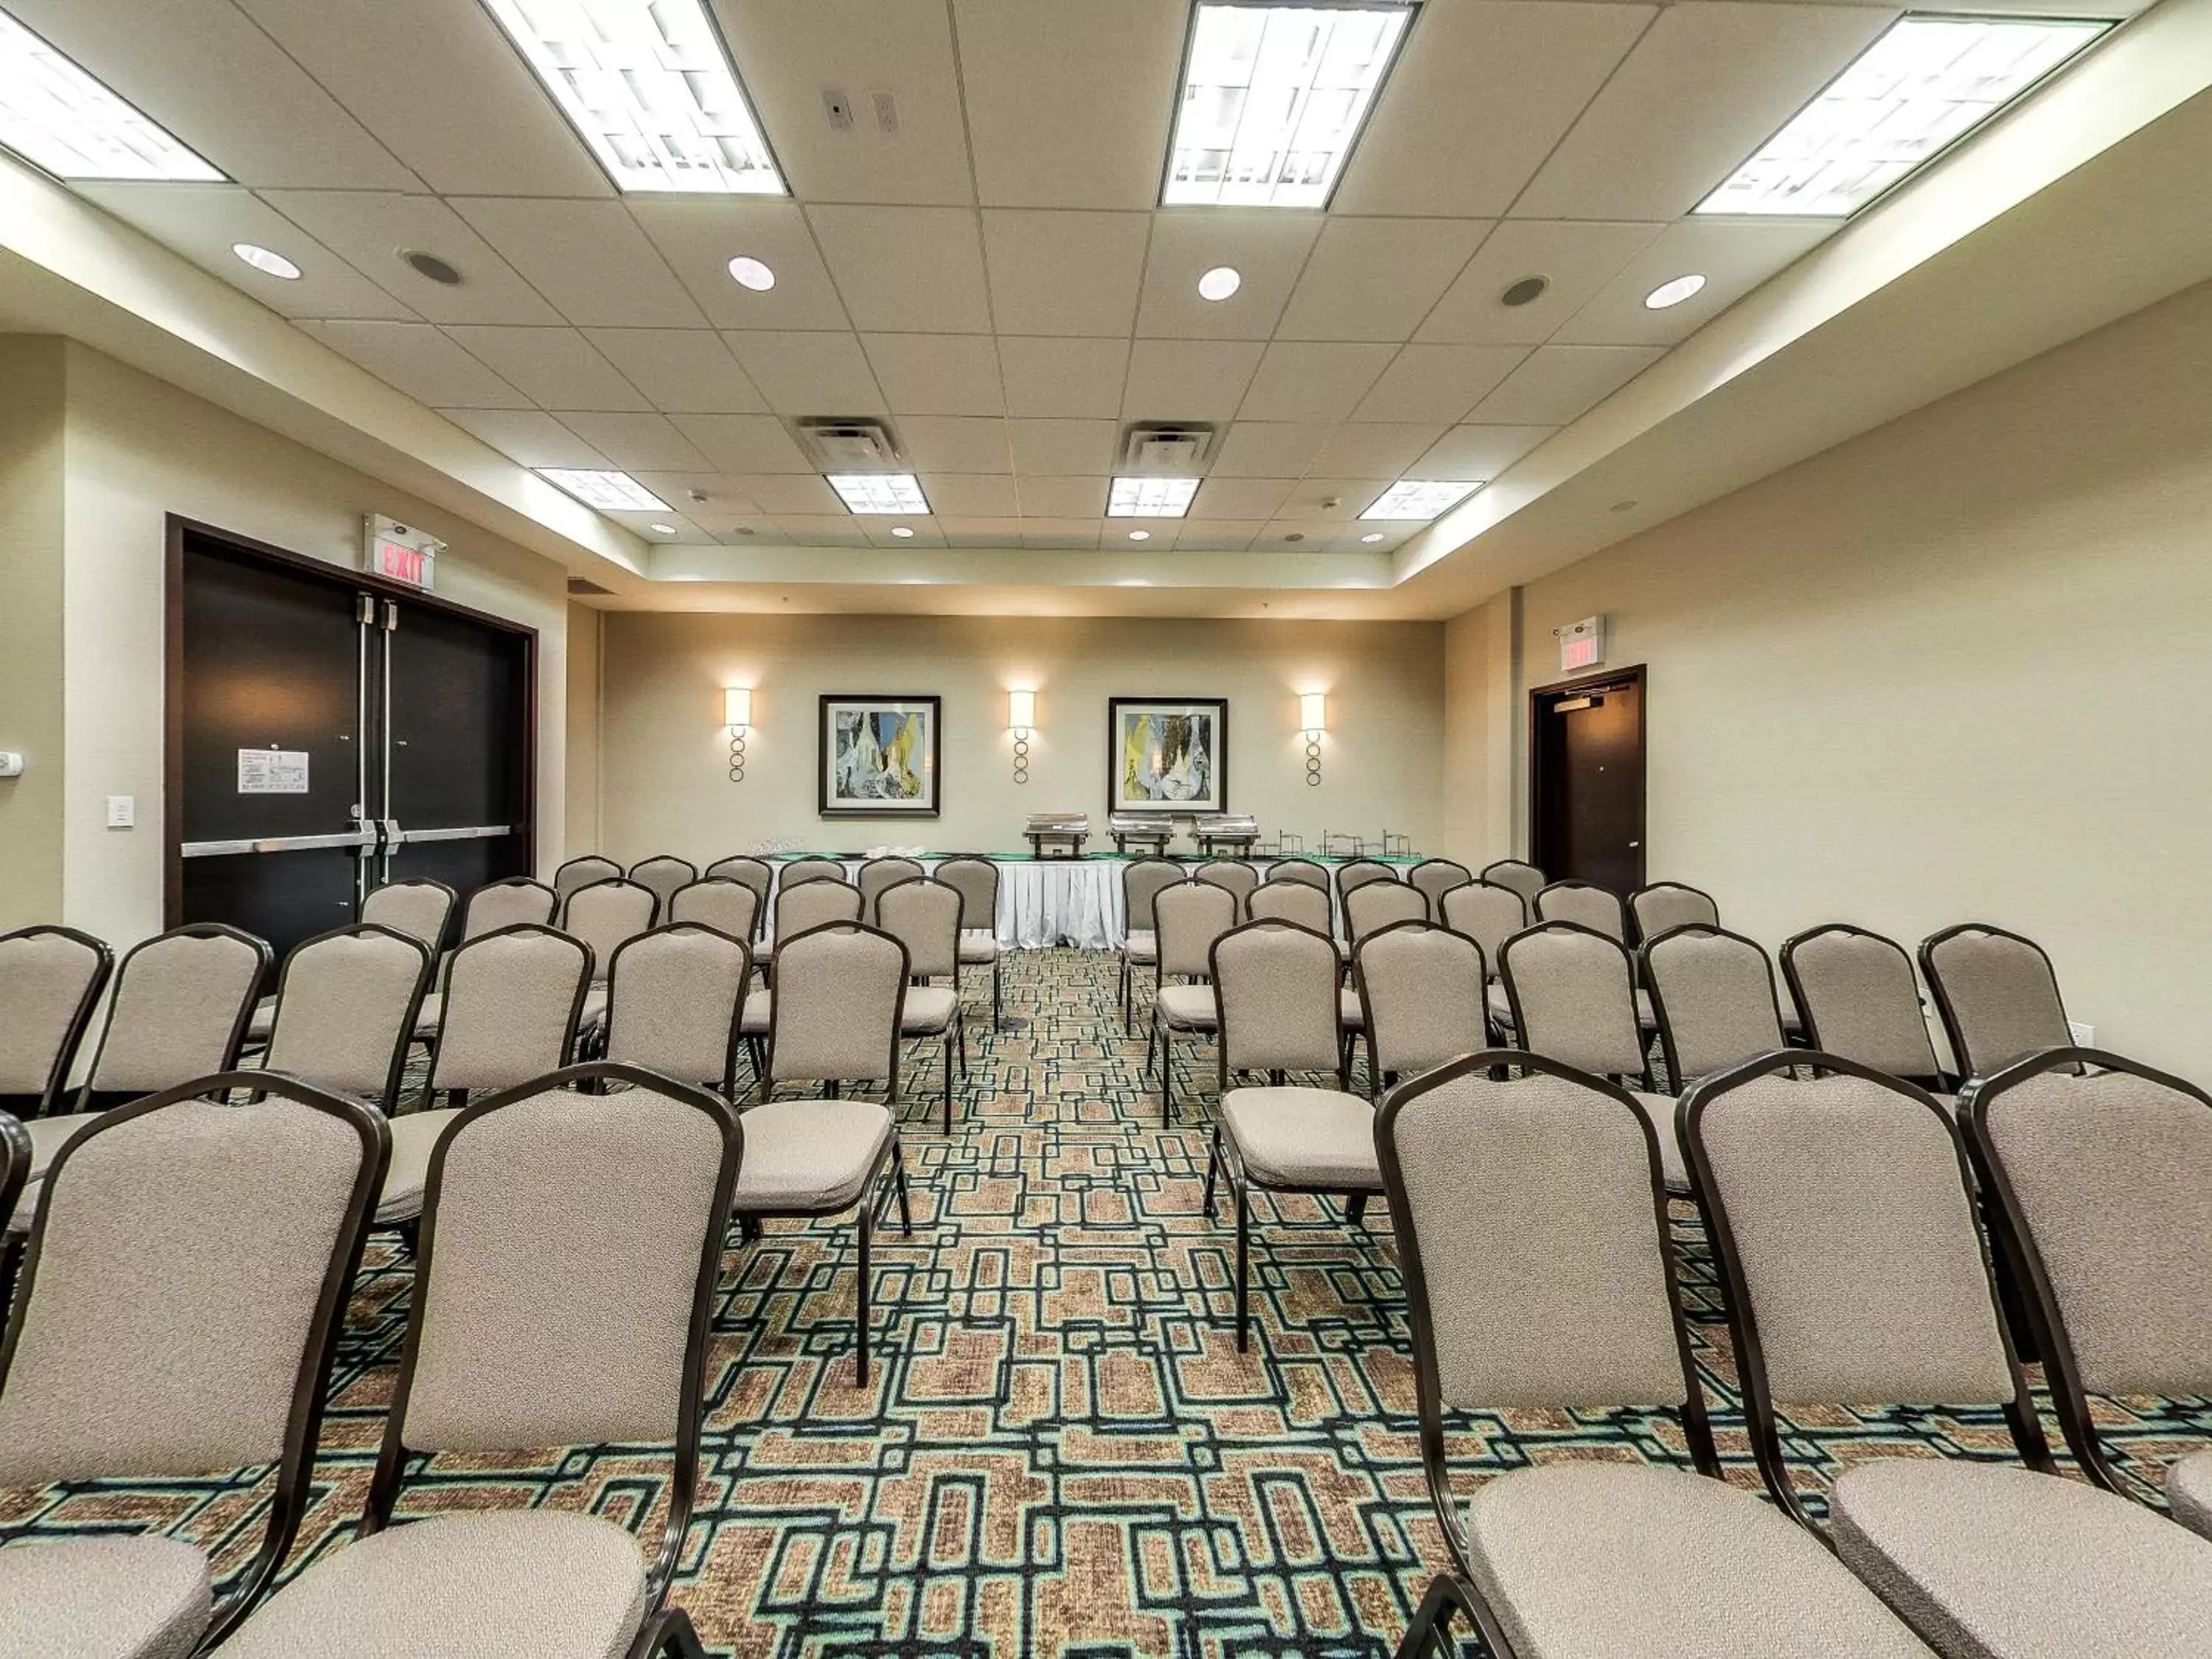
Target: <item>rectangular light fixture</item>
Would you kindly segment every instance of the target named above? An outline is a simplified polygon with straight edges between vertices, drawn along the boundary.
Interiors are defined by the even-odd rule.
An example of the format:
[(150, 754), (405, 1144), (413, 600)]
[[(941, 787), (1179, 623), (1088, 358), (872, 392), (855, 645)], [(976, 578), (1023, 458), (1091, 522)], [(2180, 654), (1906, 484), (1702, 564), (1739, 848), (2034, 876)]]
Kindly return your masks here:
[(825, 474), (826, 479), (851, 514), (860, 515), (928, 515), (932, 510), (916, 477), (911, 474)]
[(543, 477), (596, 509), (621, 511), (667, 511), (669, 506), (625, 472), (613, 471), (543, 468), (537, 470)]
[(620, 191), (785, 195), (786, 185), (720, 36), (701, 0), (483, 0), (527, 64)]
[(1010, 731), (1024, 732), (1033, 731), (1036, 726), (1036, 695), (1033, 690), (1009, 690), (1007, 725)]
[(1111, 517), (1181, 518), (1186, 514), (1201, 480), (1193, 477), (1115, 477), (1111, 481), (1107, 514)]
[(1326, 695), (1318, 691), (1299, 694), (1301, 730), (1309, 732), (1318, 732), (1327, 730)]
[(156, 124), (4, 12), (0, 12), (0, 144), (56, 177), (71, 180), (116, 179), (222, 182), (226, 176)]
[(1405, 479), (1391, 485), (1358, 515), (1364, 520), (1426, 520), (1437, 516), (1481, 487), (1481, 481), (1459, 482)]
[(752, 724), (751, 708), (751, 687), (732, 685), (725, 688), (725, 726), (734, 730), (749, 729)]
[(1908, 14), (1896, 21), (1813, 100), (1698, 206), (1698, 214), (1843, 216), (1854, 213), (1926, 163), (2110, 29), (2110, 21), (2080, 19), (1983, 17)]
[(1201, 0), (1195, 9), (1161, 202), (1164, 205), (1199, 204), (1315, 209), (1325, 207), (1410, 24), (1415, 7), (1406, 3), (1310, 6)]

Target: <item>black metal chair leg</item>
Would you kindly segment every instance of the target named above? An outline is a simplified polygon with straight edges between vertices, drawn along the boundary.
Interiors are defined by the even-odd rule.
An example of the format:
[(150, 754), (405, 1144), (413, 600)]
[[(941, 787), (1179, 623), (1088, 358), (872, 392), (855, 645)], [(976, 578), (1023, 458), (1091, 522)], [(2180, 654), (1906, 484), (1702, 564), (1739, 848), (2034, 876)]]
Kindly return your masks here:
[(1363, 1224), (1369, 1194), (1363, 1192), (1355, 1192), (1347, 1195), (1346, 1202), (1346, 1212), (1348, 1224), (1356, 1226)]
[(1002, 1024), (1002, 958), (995, 954), (993, 962), (993, 1005), (994, 1012), (993, 1028), (995, 1032)]
[(1158, 1037), (1162, 1121), (1163, 1127), (1168, 1127), (1172, 1122), (1172, 1033), (1168, 1028), (1157, 1024)]
[(944, 1121), (944, 1133), (948, 1136), (952, 1133), (952, 1112), (954, 1044), (952, 1027), (948, 1026), (945, 1037), (943, 1062), (945, 1076), (943, 1097)]
[(1454, 1650), (1449, 1630), (1451, 1616), (1460, 1601), (1449, 1575), (1442, 1575), (1432, 1582), (1397, 1650), (1396, 1659), (1429, 1659), (1439, 1651), (1449, 1659)]
[(1204, 1190), (1204, 1211), (1209, 1221), (1213, 1218), (1216, 1176), (1219, 1164), (1219, 1139), (1218, 1127), (1209, 1144), (1209, 1160)]
[(911, 1235), (912, 1224), (907, 1178), (901, 1149), (895, 1141), (892, 1151), (895, 1182), (901, 1217), (902, 1232)]
[(859, 1212), (857, 1310), (857, 1378), (860, 1387), (867, 1387), (869, 1377), (871, 1293), (871, 1249), (872, 1226), (869, 1206), (863, 1204)]
[(1237, 1240), (1237, 1276), (1236, 1294), (1237, 1349), (1241, 1353), (1249, 1350), (1249, 1196), (1246, 1183), (1232, 1176), (1231, 1184), (1236, 1204)]

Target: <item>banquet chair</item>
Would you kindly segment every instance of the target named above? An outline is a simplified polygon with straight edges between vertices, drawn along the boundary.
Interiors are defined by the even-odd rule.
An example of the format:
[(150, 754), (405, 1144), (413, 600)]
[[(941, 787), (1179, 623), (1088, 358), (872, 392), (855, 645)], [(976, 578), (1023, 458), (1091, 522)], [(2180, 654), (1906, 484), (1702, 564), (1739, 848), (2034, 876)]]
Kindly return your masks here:
[[(945, 883), (924, 877), (911, 877), (883, 889), (876, 899), (878, 928), (906, 948), (908, 983), (901, 1008), (900, 1033), (902, 1039), (938, 1038), (943, 1045), (945, 1133), (951, 1133), (956, 1048), (962, 1078), (967, 1075), (966, 1031), (959, 988), (959, 929), (963, 902), (958, 890)], [(950, 988), (927, 982), (939, 976), (952, 979)]]
[[(1400, 1659), (1453, 1652), (1455, 1618), (1478, 1631), (1492, 1659), (1604, 1654), (1648, 1659), (1929, 1659), (1928, 1650), (1820, 1545), (1758, 1498), (1723, 1480), (1676, 1291), (1656, 1145), (1649, 1120), (1615, 1087), (1553, 1060), (1486, 1050), (1394, 1088), (1379, 1109), (1375, 1135), (1406, 1285), (1421, 1462), (1450, 1567), (1431, 1583), (1399, 1650)], [(1446, 1427), (1464, 1413), (1495, 1441), (1494, 1413), (1531, 1408), (1571, 1420), (1607, 1409), (1663, 1407), (1679, 1424), (1691, 1470), (1635, 1461), (1544, 1458), (1489, 1477), (1468, 1495), (1454, 1492)]]
[(611, 878), (574, 890), (562, 907), (561, 930), (588, 946), (593, 974), (580, 1017), (580, 1030), (587, 1047), (593, 1043), (603, 1024), (606, 1001), (605, 981), (615, 952), (623, 943), (652, 928), (661, 902), (650, 888), (626, 878)]
[(943, 860), (934, 870), (934, 878), (953, 887), (962, 897), (958, 960), (964, 966), (988, 967), (991, 972), (993, 1028), (996, 1030), (1002, 1014), (1002, 959), (995, 932), (1000, 872), (994, 861), (981, 856), (961, 855)]
[(1252, 864), (1240, 860), (1216, 859), (1200, 864), (1194, 872), (1194, 878), (1223, 887), (1237, 900), (1241, 912), (1243, 902), (1260, 884), (1260, 873)]
[(867, 860), (860, 866), (854, 883), (861, 895), (863, 907), (860, 919), (868, 926), (877, 926), (876, 902), (883, 890), (893, 884), (924, 876), (926, 872), (920, 862), (906, 857), (890, 856)]
[(283, 1076), (229, 1073), (197, 1079), (106, 1114), (58, 1158), (43, 1185), (11, 1325), (0, 1352), (0, 1485), (13, 1488), (115, 1480), (161, 1481), (224, 1475), (271, 1466), (274, 1488), (264, 1510), (246, 1509), (252, 1555), (226, 1584), (216, 1584), (210, 1556), (185, 1540), (111, 1526), (48, 1537), (18, 1535), (0, 1550), (0, 1651), (95, 1659), (189, 1655), (222, 1639), (267, 1588), (290, 1547), (313, 1493), (310, 1478), (331, 1364), (386, 1156), (386, 1127), (372, 1109)]
[(2051, 960), (2040, 946), (2023, 936), (1984, 924), (1965, 923), (1942, 930), (1923, 940), (1919, 949), (1920, 965), (1936, 1006), (1958, 1073), (1962, 1079), (1989, 1076), (2038, 1049), (2072, 1047), (2074, 1041)]
[(1626, 903), (1638, 942), (1650, 941), (1677, 927), (1693, 925), (1717, 930), (1721, 925), (1717, 902), (1705, 891), (1674, 881), (1649, 884), (1632, 892)]
[(779, 947), (782, 940), (830, 922), (861, 921), (865, 900), (856, 886), (841, 880), (808, 878), (795, 885), (785, 884), (775, 896), (773, 939)]
[[(1218, 1007), (1211, 978), (1211, 950), (1214, 940), (1236, 925), (1237, 901), (1224, 887), (1192, 879), (1162, 888), (1153, 897), (1154, 933), (1158, 945), (1158, 979), (1146, 1059), (1148, 1066), (1158, 1050), (1163, 1126), (1173, 1121), (1173, 1037), (1178, 1033), (1203, 1036), (1218, 1030)], [(1169, 984), (1171, 976), (1185, 982)]]
[(1445, 893), (1440, 906), (1440, 918), (1444, 926), (1472, 939), (1480, 947), (1493, 981), (1488, 992), (1488, 1012), (1494, 1027), (1510, 1030), (1510, 1006), (1497, 975), (1504, 940), (1529, 924), (1526, 901), (1514, 889), (1480, 879)]
[[(1211, 1142), (1205, 1201), (1211, 1217), (1217, 1172), (1227, 1180), (1234, 1207), (1237, 1240), (1236, 1328), (1239, 1352), (1249, 1342), (1249, 1191), (1344, 1194), (1347, 1221), (1360, 1223), (1368, 1195), (1381, 1189), (1370, 1102), (1348, 1091), (1339, 1030), (1339, 997), (1344, 964), (1330, 937), (1284, 921), (1247, 922), (1215, 937), (1209, 951), (1211, 989), (1218, 998), (1218, 1073), (1221, 1098)], [(1335, 1088), (1286, 1085), (1287, 1073), (1328, 1073)], [(1271, 1080), (1261, 1087), (1231, 1087), (1237, 1075), (1262, 1073)]]
[(1124, 904), (1124, 941), (1120, 964), (1119, 986), (1125, 1033), (1129, 1033), (1133, 1014), (1134, 969), (1148, 966), (1154, 969), (1156, 989), (1158, 982), (1157, 939), (1152, 928), (1153, 899), (1161, 889), (1186, 880), (1186, 873), (1181, 864), (1162, 858), (1143, 858), (1124, 865), (1121, 873)]
[(706, 867), (702, 878), (736, 880), (749, 888), (756, 896), (756, 932), (748, 943), (757, 943), (769, 914), (769, 897), (774, 881), (774, 868), (763, 860), (753, 856), (741, 855), (721, 859)]
[(649, 889), (656, 898), (655, 923), (669, 920), (669, 902), (675, 892), (699, 879), (700, 872), (691, 862), (673, 855), (664, 854), (649, 857), (631, 866), (627, 879)]
[(362, 902), (359, 921), (384, 927), (417, 940), (434, 955), (442, 948), (458, 899), (453, 889), (441, 881), (419, 878), (391, 882), (371, 891)]
[(550, 926), (566, 896), (543, 884), (526, 878), (514, 878), (488, 884), (473, 890), (464, 902), (458, 942), (462, 943), (514, 925)]
[[(416, 1659), (556, 1659), (702, 1652), (685, 1613), (664, 1603), (686, 1539), (696, 1492), (708, 1316), (746, 1137), (731, 1108), (711, 1094), (631, 1067), (599, 1064), (560, 1071), (476, 1103), (447, 1128), (434, 1152), (404, 1352), (362, 1516), (352, 1541), (324, 1552), (249, 1617), (223, 1650), (228, 1659), (289, 1659), (319, 1651), (412, 1656)], [(669, 1479), (653, 1488), (666, 1507), (649, 1559), (637, 1535), (616, 1520), (562, 1506), (450, 1509), (411, 1521), (395, 1518), (414, 1462), (450, 1453), (478, 1477), (511, 1451), (513, 1467), (544, 1474), (543, 1448), (673, 1444)], [(629, 1086), (599, 1095), (574, 1091), (578, 1084)]]
[(1338, 908), (1345, 916), (1345, 927), (1349, 927), (1348, 900), (1351, 894), (1363, 885), (1386, 881), (1395, 883), (1399, 878), (1394, 866), (1374, 860), (1356, 859), (1338, 866), (1336, 872)]
[(888, 1103), (898, 1100), (900, 1035), (909, 975), (905, 945), (888, 933), (846, 918), (779, 939), (771, 975), (770, 1004), (766, 1058), (757, 1098), (766, 1103), (782, 1083), (820, 1083), (834, 1097), (846, 1085), (881, 1083)]
[(1917, 1440), (1907, 1455), (1884, 1455), (1881, 1440), (1863, 1442), (1826, 1489), (1827, 1534), (1840, 1559), (1948, 1659), (2212, 1652), (2212, 1543), (2128, 1500), (2057, 1474), (2000, 1306), (1978, 1226), (1965, 1148), (1954, 1121), (1924, 1091), (1838, 1056), (1802, 1057), (1824, 1075), (1792, 1081), (1792, 1055), (1770, 1054), (1703, 1080), (1682, 1099), (1682, 1128), (1723, 1277), (1751, 1446), (1771, 1497), (1810, 1530), (1814, 1526), (1781, 1451), (1778, 1413), (1791, 1408), (2000, 1407), (2017, 1461), (1935, 1454)]
[(431, 951), (420, 939), (376, 924), (361, 924), (329, 932), (302, 942), (288, 953), (280, 969), (270, 1040), (258, 1061), (261, 1070), (279, 1073), (340, 1097), (367, 1101), (388, 1116), (397, 1107), (407, 1054), (434, 964)]
[(1911, 957), (1902, 945), (1879, 934), (1846, 924), (1830, 924), (1799, 933), (1782, 945), (1779, 960), (1806, 1044), (1904, 1079), (1948, 1100), (1957, 1085), (1937, 1062)]
[(1361, 940), (1378, 929), (1404, 921), (1427, 921), (1431, 919), (1430, 900), (1421, 890), (1404, 882), (1371, 881), (1354, 887), (1344, 896), (1345, 933), (1354, 951)]
[(1455, 860), (1432, 857), (1417, 864), (1408, 872), (1407, 881), (1428, 899), (1431, 921), (1441, 916), (1441, 901), (1444, 894), (1474, 879), (1472, 872)]
[(1266, 873), (1266, 880), (1294, 882), (1316, 888), (1327, 894), (1332, 890), (1328, 867), (1310, 859), (1289, 857), (1278, 860), (1270, 865)]
[[(751, 975), (751, 953), (744, 934), (680, 919), (634, 937), (617, 947), (609, 976), (605, 1058), (611, 1062), (635, 1066), (689, 1084), (711, 1087), (734, 1101), (741, 1010)], [(736, 883), (714, 884), (733, 887), (750, 902), (750, 893)]]
[(785, 862), (781, 867), (779, 886), (784, 888), (819, 880), (848, 881), (845, 865), (838, 859), (821, 854), (807, 854), (793, 858)]
[(1389, 925), (1369, 934), (1354, 951), (1352, 967), (1367, 1053), (1370, 1091), (1378, 1095), (1394, 1083), (1491, 1046), (1486, 962), (1480, 945), (1461, 933), (1415, 919)]
[(1637, 954), (1658, 1028), (1671, 1089), (1678, 1093), (1700, 1077), (1786, 1047), (1771, 966), (1763, 948), (1752, 939), (1704, 923), (1683, 924), (1642, 944)]
[(1620, 898), (1610, 890), (1586, 881), (1571, 879), (1551, 883), (1539, 892), (1531, 906), (1534, 917), (1539, 922), (1567, 921), (1592, 929), (1626, 945), (1628, 939), (1626, 909)]
[(695, 924), (711, 927), (750, 945), (757, 935), (758, 899), (755, 890), (743, 882), (724, 877), (707, 877), (678, 889), (665, 906), (667, 921)]
[(34, 1118), (51, 1111), (59, 1100), (99, 1000), (112, 972), (113, 955), (106, 944), (88, 934), (59, 926), (33, 926), (0, 934), (0, 1109), (18, 1118)]
[(1505, 887), (1519, 895), (1533, 915), (1535, 897), (1547, 884), (1547, 878), (1540, 868), (1524, 860), (1510, 858), (1494, 861), (1478, 872), (1479, 880)]
[[(553, 887), (558, 902), (562, 903), (577, 890), (601, 880), (623, 878), (623, 867), (617, 861), (596, 854), (586, 854), (568, 860), (556, 869)], [(545, 921), (544, 917), (518, 917), (517, 920)]]
[(1279, 920), (1291, 921), (1328, 935), (1331, 930), (1331, 903), (1327, 888), (1317, 888), (1302, 880), (1271, 878), (1248, 893), (1243, 908), (1245, 921)]

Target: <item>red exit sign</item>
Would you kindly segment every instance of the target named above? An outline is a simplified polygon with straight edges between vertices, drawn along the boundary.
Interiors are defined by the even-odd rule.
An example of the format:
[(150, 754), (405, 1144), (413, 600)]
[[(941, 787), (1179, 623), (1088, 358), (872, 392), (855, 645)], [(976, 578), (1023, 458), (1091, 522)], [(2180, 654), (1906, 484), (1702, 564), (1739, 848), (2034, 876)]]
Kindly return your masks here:
[(372, 574), (391, 580), (426, 590), (433, 588), (436, 554), (446, 545), (435, 538), (380, 514), (369, 514), (364, 526), (364, 568)]
[(422, 587), (429, 587), (432, 556), (426, 551), (389, 541), (379, 541), (376, 545), (375, 573), (392, 580)]

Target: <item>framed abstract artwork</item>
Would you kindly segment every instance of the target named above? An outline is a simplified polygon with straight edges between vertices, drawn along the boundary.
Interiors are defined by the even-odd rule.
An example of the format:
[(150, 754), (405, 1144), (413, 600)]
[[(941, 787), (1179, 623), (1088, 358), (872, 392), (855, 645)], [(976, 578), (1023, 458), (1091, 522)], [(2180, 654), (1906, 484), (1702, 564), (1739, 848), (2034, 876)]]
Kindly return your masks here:
[(940, 699), (935, 696), (893, 696), (830, 694), (820, 697), (818, 811), (822, 817), (937, 817), (940, 811)]
[(1120, 812), (1220, 812), (1227, 809), (1228, 753), (1227, 699), (1155, 699), (1118, 697), (1109, 699), (1109, 810)]

